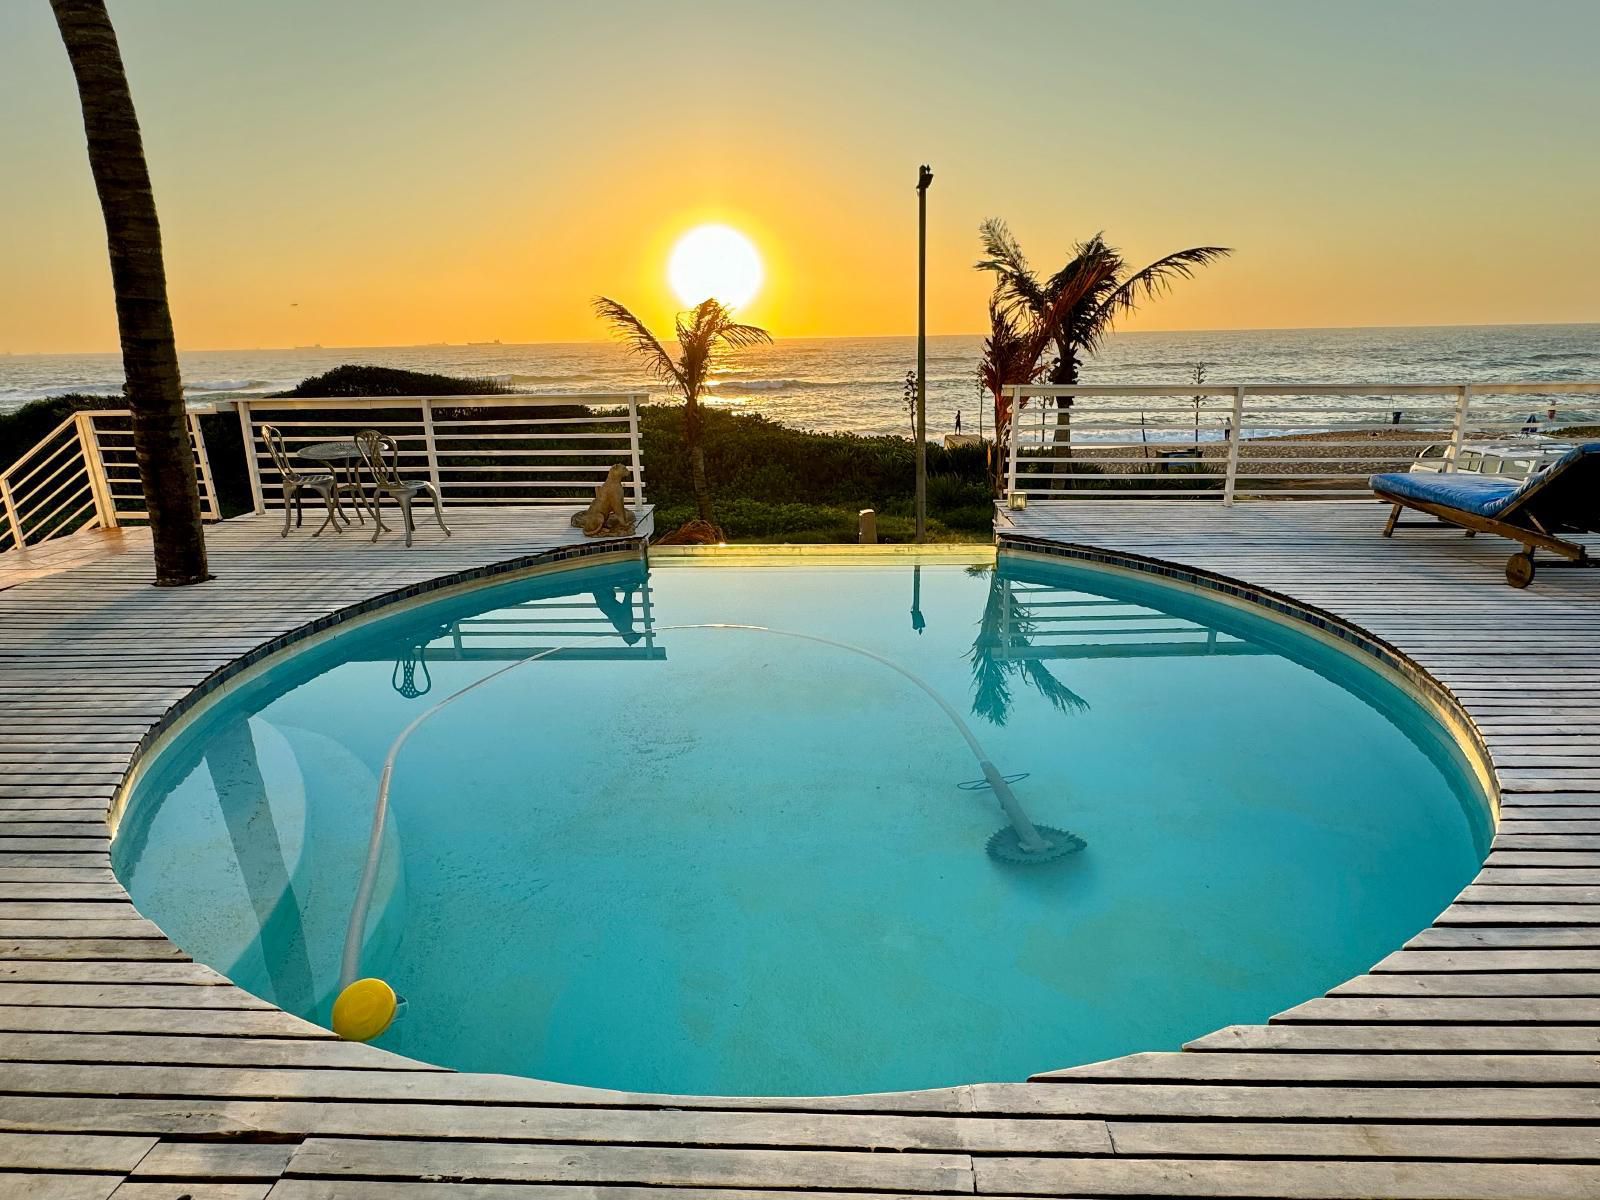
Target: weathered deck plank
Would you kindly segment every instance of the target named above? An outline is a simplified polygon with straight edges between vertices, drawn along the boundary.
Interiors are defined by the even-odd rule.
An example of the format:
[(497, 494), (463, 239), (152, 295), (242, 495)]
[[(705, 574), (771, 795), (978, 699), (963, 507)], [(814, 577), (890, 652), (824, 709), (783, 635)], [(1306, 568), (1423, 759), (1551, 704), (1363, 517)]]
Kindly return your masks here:
[(235, 521), (209, 531), (217, 584), (169, 593), (146, 587), (137, 534), (121, 535), (116, 556), (69, 555), (67, 568), (0, 592), (0, 1142), (0, 1195), (197, 1200), (555, 1200), (560, 1196), (770, 1198), (815, 1189), (838, 1196), (897, 1194), (1562, 1197), (1600, 1195), (1600, 576), (1546, 571), (1523, 593), (1500, 582), (1505, 549), (1490, 540), (1407, 533), (1385, 542), (1376, 505), (1134, 503), (1041, 506), (1007, 517), (1028, 537), (1145, 557), (1256, 585), (1367, 629), (1452, 691), (1482, 735), (1503, 784), (1503, 823), (1484, 871), (1440, 919), (1362, 975), (1259, 1026), (1233, 1026), (1190, 1042), (1188, 1053), (1139, 1055), (1019, 1082), (872, 1097), (786, 1099), (642, 1096), (443, 1071), (348, 1043), (248, 996), (188, 958), (134, 911), (110, 871), (104, 814), (132, 754), (167, 711), (214, 673), (296, 628), (369, 598), (528, 556), (573, 540), (562, 513), (461, 513), (449, 542), (420, 531), (416, 550), (356, 538), (279, 540), (272, 520)]

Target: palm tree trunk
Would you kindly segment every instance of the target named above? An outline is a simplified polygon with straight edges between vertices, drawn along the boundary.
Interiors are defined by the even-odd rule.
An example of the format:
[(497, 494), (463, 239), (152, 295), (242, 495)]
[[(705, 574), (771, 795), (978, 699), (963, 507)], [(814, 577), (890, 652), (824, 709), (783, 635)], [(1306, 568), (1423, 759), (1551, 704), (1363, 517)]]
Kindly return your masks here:
[[(1058, 457), (1071, 457), (1072, 438), (1071, 419), (1074, 397), (1067, 395), (1057, 395), (1056, 400), (1056, 416), (1055, 427), (1052, 433), (1052, 453)], [(1059, 359), (1049, 375), (1049, 382), (1058, 385), (1073, 385), (1079, 382), (1079, 363), (1075, 346), (1058, 343)], [(1064, 475), (1073, 473), (1073, 463), (1053, 463), (1051, 474)], [(1071, 481), (1065, 481), (1070, 489)]]
[(711, 494), (707, 479), (701, 433), (701, 415), (697, 401), (693, 397), (686, 400), (685, 421), (685, 438), (690, 458), (691, 481), (699, 519), (711, 525), (715, 525)]
[(152, 531), (157, 586), (189, 585), (209, 578), (194, 464), (168, 302), (159, 225), (140, 132), (115, 33), (103, 0), (50, 0), (76, 79), (83, 112), (89, 160), (105, 222), (136, 457)]
[[(1050, 373), (1049, 382), (1057, 385), (1068, 386), (1078, 384), (1080, 366), (1075, 347), (1062, 346), (1057, 364)], [(1068, 395), (1056, 396), (1056, 430), (1054, 436), (1055, 441), (1071, 444), (1071, 412), (1075, 398)]]

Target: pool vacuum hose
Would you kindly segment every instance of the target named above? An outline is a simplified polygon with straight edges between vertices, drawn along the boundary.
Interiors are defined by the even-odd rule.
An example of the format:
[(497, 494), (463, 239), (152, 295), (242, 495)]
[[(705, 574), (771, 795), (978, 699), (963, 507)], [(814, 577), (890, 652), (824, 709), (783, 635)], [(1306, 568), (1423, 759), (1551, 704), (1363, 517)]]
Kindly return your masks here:
[[(391, 778), (397, 756), (408, 738), (432, 716), (469, 692), (522, 665), (559, 654), (560, 648), (549, 648), (512, 663), (456, 691), (415, 717), (392, 742), (382, 768), (366, 859), (347, 928), (341, 963), (339, 1000), (335, 1005), (335, 1032), (352, 1040), (370, 1040), (388, 1028), (401, 1002), (382, 980), (358, 978), (368, 912), (381, 860), (382, 837), (386, 823)], [(994, 859), (1009, 863), (1032, 864), (1054, 861), (1085, 848), (1086, 842), (1074, 833), (1032, 823), (1015, 795), (1010, 783), (1021, 776), (1006, 777), (996, 768), (961, 714), (933, 687), (895, 661), (865, 648), (822, 636), (755, 625), (728, 623), (694, 623), (658, 627), (657, 632), (716, 630), (762, 633), (822, 644), (864, 656), (894, 670), (928, 695), (952, 721), (976, 758), (984, 780), (962, 787), (992, 791), (1009, 823), (989, 838), (985, 850)], [(365, 1004), (361, 1020), (341, 1021), (341, 1009), (354, 1009), (358, 998), (369, 1001), (375, 996), (383, 1002), (375, 1018)]]

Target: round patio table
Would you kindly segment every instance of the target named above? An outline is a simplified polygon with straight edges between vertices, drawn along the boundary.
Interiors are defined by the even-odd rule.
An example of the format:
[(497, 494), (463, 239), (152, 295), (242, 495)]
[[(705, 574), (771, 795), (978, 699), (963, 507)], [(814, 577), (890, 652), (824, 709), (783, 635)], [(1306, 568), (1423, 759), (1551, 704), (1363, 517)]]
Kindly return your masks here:
[(361, 480), (362, 453), (354, 441), (328, 441), (311, 444), (295, 451), (296, 457), (326, 466), (334, 479), (333, 500), (336, 511), (349, 524), (340, 496), (349, 491), (355, 498), (354, 506), (357, 518), (364, 524), (362, 509), (367, 505), (367, 494)]

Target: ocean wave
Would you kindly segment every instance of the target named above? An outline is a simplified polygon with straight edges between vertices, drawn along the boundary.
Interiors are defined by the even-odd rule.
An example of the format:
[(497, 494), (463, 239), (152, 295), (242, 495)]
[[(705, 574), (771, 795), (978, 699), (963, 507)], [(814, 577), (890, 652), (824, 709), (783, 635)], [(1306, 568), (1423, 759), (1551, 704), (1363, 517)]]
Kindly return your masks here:
[[(708, 386), (723, 392), (771, 392), (794, 391), (816, 392), (850, 390), (867, 394), (881, 391), (886, 394), (896, 392), (904, 387), (904, 378), (888, 379), (859, 378), (842, 380), (784, 379), (745, 379), (724, 377), (709, 382)], [(968, 385), (971, 381), (968, 377), (946, 378), (929, 376), (930, 388)]]
[(776, 391), (807, 388), (826, 385), (813, 381), (798, 379), (760, 379), (727, 378), (710, 381), (710, 386), (724, 389), (754, 391)]
[(572, 374), (535, 374), (511, 373), (492, 375), (488, 377), (499, 383), (509, 386), (533, 386), (563, 384), (571, 386), (587, 385), (593, 382), (592, 377)]

